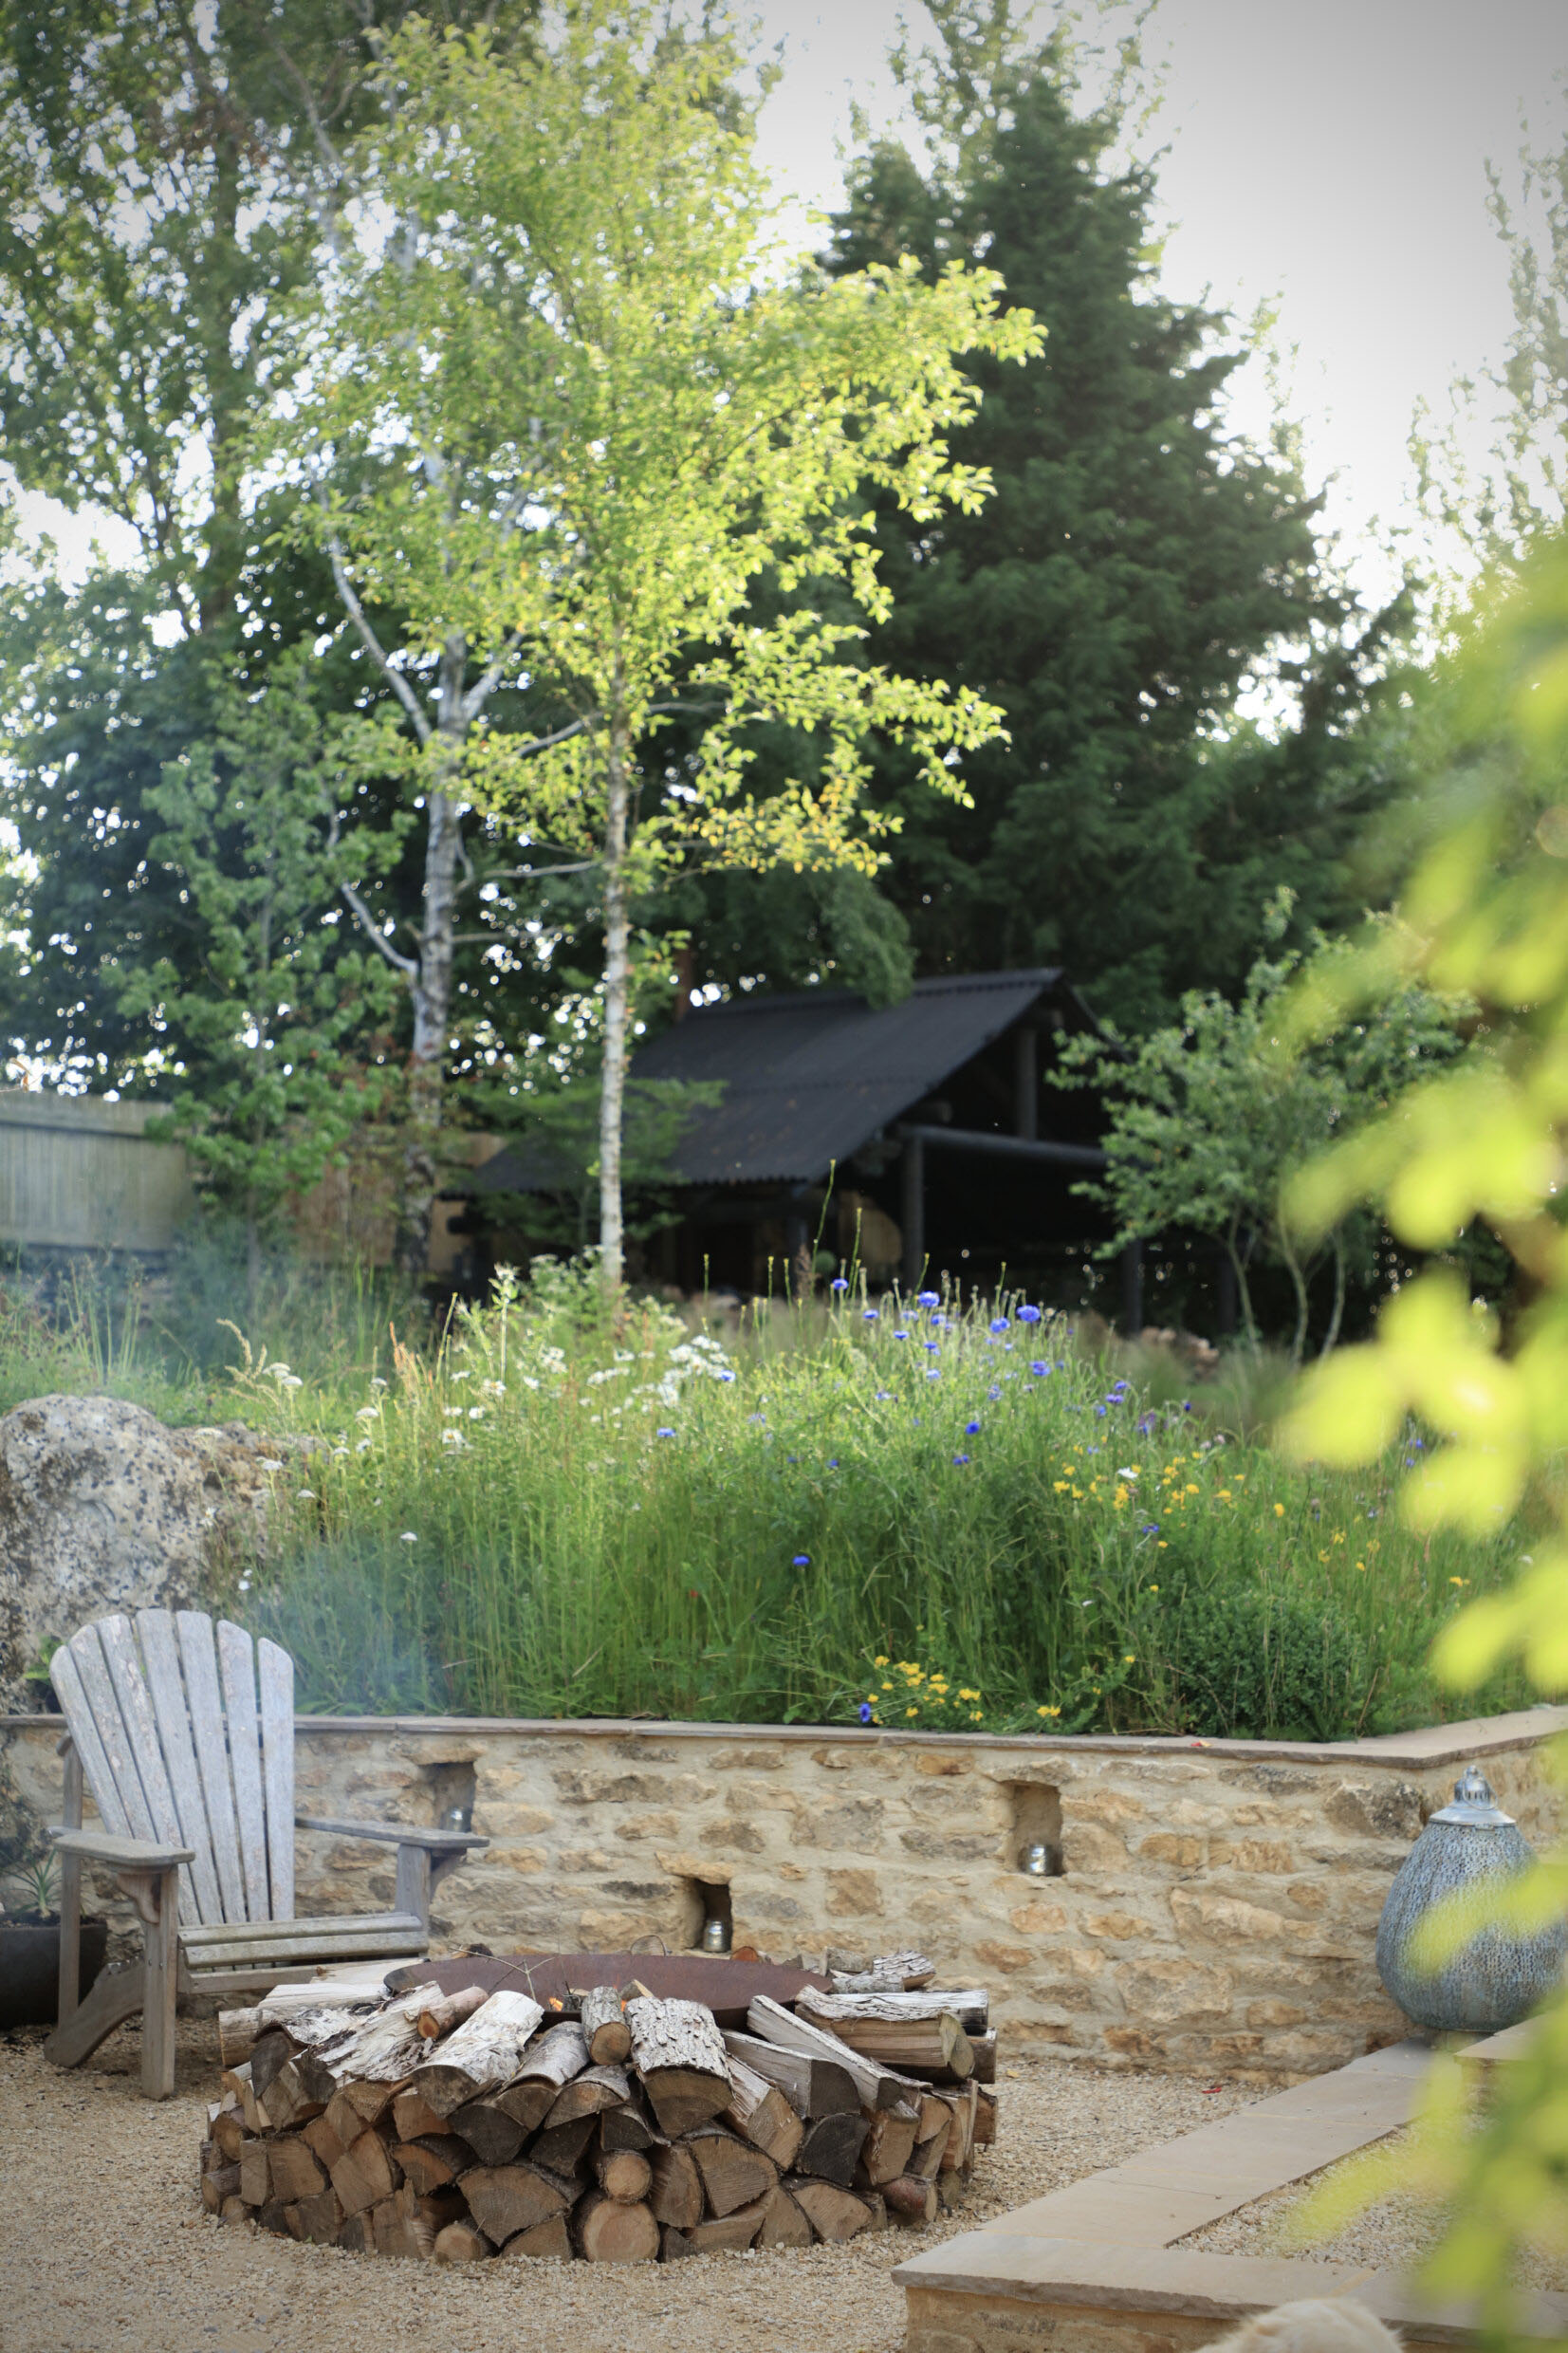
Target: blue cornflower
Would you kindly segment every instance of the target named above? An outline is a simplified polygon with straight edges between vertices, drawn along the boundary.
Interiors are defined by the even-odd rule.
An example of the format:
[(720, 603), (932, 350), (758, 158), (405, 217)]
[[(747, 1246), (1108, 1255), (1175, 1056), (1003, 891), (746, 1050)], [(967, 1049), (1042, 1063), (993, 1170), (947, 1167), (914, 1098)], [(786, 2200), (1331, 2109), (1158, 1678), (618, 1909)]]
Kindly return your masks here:
[(1031, 1305), (1023, 1305), (1018, 1310), (1019, 1322), (1028, 1325), (1039, 1323), (1042, 1313), (1039, 1307)]
[(1187, 1414), (1190, 1414), (1194, 1409), (1191, 1400), (1183, 1400), (1181, 1410)]
[(879, 1310), (868, 1308), (862, 1311), (862, 1321), (879, 1321)]
[(830, 1458), (827, 1465), (828, 1469), (836, 1469), (839, 1467), (838, 1458)]
[(969, 1463), (971, 1457), (967, 1454), (958, 1454), (953, 1456), (954, 1467), (964, 1467)]
[(1413, 1451), (1418, 1452), (1424, 1451), (1424, 1440), (1417, 1436), (1411, 1439), (1411, 1444)]
[(849, 1285), (847, 1279), (840, 1276), (833, 1279), (829, 1286), (830, 1290), (836, 1293), (841, 1293), (848, 1290)]
[(791, 1566), (795, 1567), (803, 1567), (811, 1565), (809, 1555), (802, 1553), (793, 1557)]
[(972, 1419), (966, 1424), (966, 1434), (970, 1436), (977, 1435), (981, 1429), (981, 1422), (977, 1419)]
[(1107, 1413), (1107, 1406), (1103, 1403), (1098, 1403), (1094, 1409), (1097, 1417), (1105, 1417)]
[(676, 1434), (675, 1429), (669, 1427), (659, 1427), (656, 1432), (656, 1436), (660, 1437), (673, 1437)]
[(1032, 1376), (1044, 1377), (1049, 1375), (1052, 1369), (1048, 1363), (1042, 1361), (1032, 1361), (1029, 1368)]
[(1003, 1393), (999, 1385), (992, 1384), (988, 1390), (987, 1395), (992, 1401), (998, 1400)]
[(906, 1341), (909, 1336), (907, 1329), (896, 1328), (891, 1336), (896, 1341)]
[(721, 1369), (718, 1376), (719, 1380), (723, 1382), (732, 1382), (737, 1377), (732, 1369)]
[(1153, 1434), (1158, 1425), (1158, 1415), (1151, 1411), (1138, 1417), (1136, 1427), (1139, 1433), (1147, 1436)]
[(875, 1397), (877, 1401), (885, 1401), (890, 1399), (894, 1393), (883, 1390), (880, 1390), (875, 1393)]
[(940, 1368), (934, 1366), (926, 1369), (926, 1378), (930, 1380), (938, 1380), (941, 1377)]
[(747, 1417), (747, 1423), (763, 1423), (766, 1417), (760, 1412), (753, 1412)]
[(923, 1290), (916, 1295), (916, 1305), (927, 1308), (938, 1306), (940, 1303), (939, 1294), (932, 1290)]
[(930, 1325), (933, 1330), (946, 1328), (949, 1321), (945, 1316), (938, 1312), (930, 1316)]
[(1006, 1332), (1009, 1327), (1009, 1320), (1005, 1316), (1000, 1318), (993, 1319), (989, 1327), (990, 1333), (994, 1336), (999, 1336)]
[(1140, 1533), (1145, 1536), (1157, 1535), (1159, 1531), (1159, 1523), (1145, 1523), (1140, 1529)]
[(933, 1340), (929, 1340), (922, 1344), (928, 1352), (936, 1353), (939, 1347), (939, 1343)]
[(859, 1705), (858, 1712), (859, 1719), (862, 1725), (870, 1725), (873, 1719), (873, 1710), (870, 1701), (864, 1699)]

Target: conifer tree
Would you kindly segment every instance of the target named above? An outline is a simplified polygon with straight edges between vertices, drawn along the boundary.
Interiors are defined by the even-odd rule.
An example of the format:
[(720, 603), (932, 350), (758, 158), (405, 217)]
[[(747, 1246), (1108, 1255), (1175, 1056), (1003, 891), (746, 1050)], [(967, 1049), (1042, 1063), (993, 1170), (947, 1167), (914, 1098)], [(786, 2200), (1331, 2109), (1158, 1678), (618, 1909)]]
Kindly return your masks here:
[[(1009, 733), (966, 763), (970, 807), (911, 792), (896, 755), (880, 761), (881, 791), (905, 819), (885, 889), (905, 915), (923, 971), (1063, 963), (1100, 1009), (1134, 1028), (1170, 1018), (1185, 987), (1239, 984), (1256, 949), (1256, 908), (1272, 886), (1290, 884), (1302, 931), (1356, 911), (1341, 862), (1367, 808), (1387, 787), (1380, 748), (1358, 741), (1370, 685), (1399, 616), (1352, 613), (1319, 562), (1317, 511), (1287, 452), (1251, 449), (1225, 425), (1226, 383), (1243, 356), (1215, 315), (1170, 301), (1157, 287), (1150, 171), (1113, 163), (1121, 125), (1117, 103), (1082, 113), (1065, 41), (1030, 46), (1013, 28), (1008, 0), (936, 0), (941, 50), (904, 73), (932, 148), (928, 161), (887, 140), (861, 154), (833, 235), (832, 267), (847, 271), (909, 253), (933, 277), (956, 259), (983, 258), (1047, 327), (1044, 355), (1024, 371), (970, 359), (985, 399), (954, 453), (991, 471), (997, 491), (982, 510), (916, 528), (888, 509), (881, 519), (882, 575), (894, 606), (871, 651), (903, 671), (959, 678), (1005, 709)], [(1241, 690), (1286, 657), (1305, 717), (1276, 741), (1231, 724)]]

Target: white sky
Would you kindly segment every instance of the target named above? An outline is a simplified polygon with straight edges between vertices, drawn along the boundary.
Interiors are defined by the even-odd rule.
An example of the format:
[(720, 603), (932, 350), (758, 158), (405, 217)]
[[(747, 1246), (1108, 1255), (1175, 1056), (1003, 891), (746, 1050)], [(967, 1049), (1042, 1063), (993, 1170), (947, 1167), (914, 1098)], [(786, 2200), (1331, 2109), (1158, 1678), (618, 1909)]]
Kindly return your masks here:
[[(1501, 357), (1510, 324), (1504, 261), (1486, 212), (1486, 159), (1511, 169), (1528, 119), (1539, 146), (1563, 135), (1568, 0), (1158, 0), (1145, 46), (1164, 86), (1163, 105), (1146, 139), (1166, 151), (1157, 165), (1168, 289), (1250, 316), (1259, 303), (1279, 300), (1278, 342), (1296, 355), (1288, 404), (1301, 424), (1314, 486), (1337, 475), (1330, 506), (1356, 569), (1370, 584), (1385, 576), (1372, 541), (1373, 519), (1397, 520), (1410, 478), (1405, 444), (1419, 398), (1446, 411), (1452, 380)], [(784, 41), (785, 73), (764, 113), (765, 160), (808, 204), (829, 207), (842, 195), (837, 144), (846, 136), (852, 99), (887, 122), (898, 102), (884, 59), (901, 13), (919, 39), (930, 26), (918, 0), (759, 0), (767, 41)], [(1238, 423), (1261, 431), (1268, 416), (1261, 365), (1253, 363), (1233, 413)]]
[[(1379, 545), (1408, 508), (1407, 437), (1419, 398), (1446, 414), (1453, 380), (1501, 357), (1510, 324), (1503, 257), (1486, 213), (1486, 159), (1511, 171), (1528, 120), (1540, 146), (1568, 127), (1568, 0), (1157, 0), (1145, 46), (1164, 95), (1145, 142), (1156, 157), (1167, 288), (1250, 318), (1260, 303), (1278, 303), (1277, 343), (1293, 357), (1287, 405), (1302, 427), (1310, 481), (1330, 487), (1329, 517), (1342, 531), (1353, 569), (1370, 590), (1393, 577)], [(918, 46), (932, 31), (920, 0), (752, 0), (766, 46), (782, 43), (784, 71), (763, 114), (763, 160), (800, 206), (793, 225), (814, 243), (806, 209), (829, 209), (842, 197), (840, 153), (856, 101), (880, 124), (896, 123), (899, 101), (885, 57), (903, 15)], [(1231, 418), (1262, 434), (1270, 417), (1264, 365), (1256, 360), (1236, 379)], [(59, 529), (68, 568), (84, 567), (89, 529), (31, 498), (21, 503), (28, 522)]]

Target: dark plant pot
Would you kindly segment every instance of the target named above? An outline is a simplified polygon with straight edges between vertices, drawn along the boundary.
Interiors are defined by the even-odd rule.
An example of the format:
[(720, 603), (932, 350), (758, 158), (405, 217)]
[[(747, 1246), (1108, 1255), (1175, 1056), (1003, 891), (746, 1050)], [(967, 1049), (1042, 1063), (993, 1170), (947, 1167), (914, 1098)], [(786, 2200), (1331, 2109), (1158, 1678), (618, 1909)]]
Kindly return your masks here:
[[(37, 1923), (0, 1920), (0, 2029), (34, 2024), (53, 2024), (57, 2018), (60, 1934), (59, 1921)], [(84, 1997), (105, 1963), (108, 1929), (104, 1919), (83, 1919), (80, 1931), (80, 1992)]]

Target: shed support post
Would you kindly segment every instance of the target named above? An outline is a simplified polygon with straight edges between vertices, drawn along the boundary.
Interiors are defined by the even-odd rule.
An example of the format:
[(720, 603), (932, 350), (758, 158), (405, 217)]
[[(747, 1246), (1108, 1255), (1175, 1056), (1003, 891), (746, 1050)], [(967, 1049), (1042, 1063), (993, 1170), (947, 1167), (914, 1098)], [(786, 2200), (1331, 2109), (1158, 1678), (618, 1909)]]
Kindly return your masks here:
[(1123, 1335), (1129, 1339), (1136, 1338), (1144, 1325), (1144, 1278), (1143, 1247), (1141, 1240), (1134, 1239), (1124, 1246), (1121, 1255), (1121, 1317)]
[(1033, 1141), (1039, 1139), (1039, 1042), (1037, 1033), (1031, 1026), (1024, 1025), (1014, 1032), (1014, 1133), (1020, 1139)]
[(903, 1283), (906, 1290), (913, 1292), (919, 1285), (925, 1263), (924, 1209), (924, 1139), (907, 1134), (903, 1141), (901, 1214), (903, 1236)]
[(1239, 1319), (1239, 1302), (1235, 1268), (1228, 1252), (1222, 1244), (1218, 1252), (1217, 1332), (1223, 1337), (1235, 1334)]

